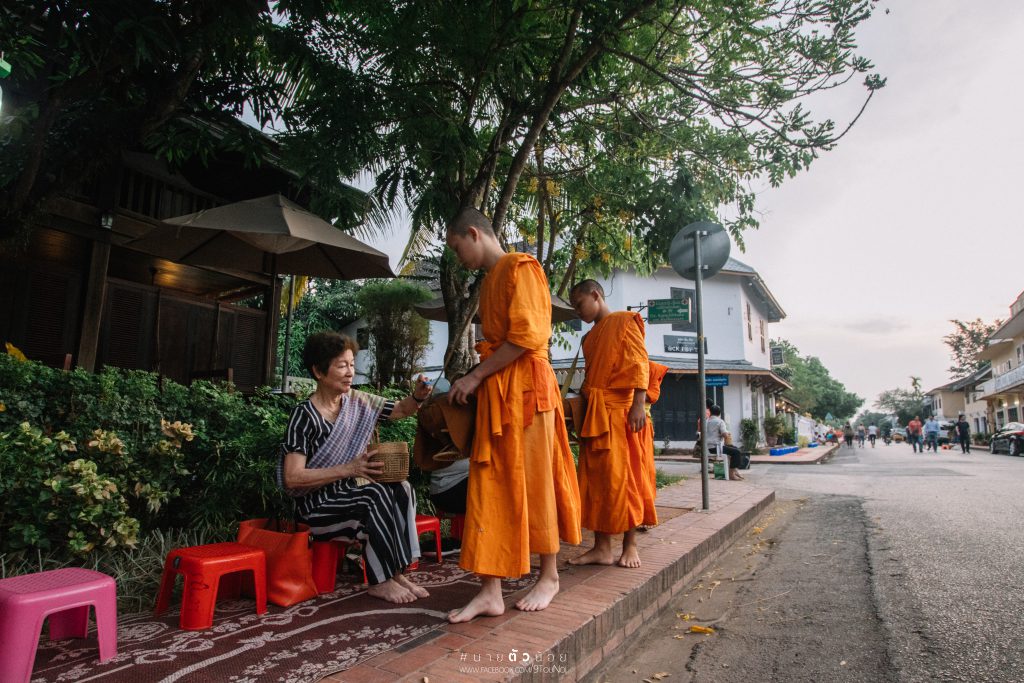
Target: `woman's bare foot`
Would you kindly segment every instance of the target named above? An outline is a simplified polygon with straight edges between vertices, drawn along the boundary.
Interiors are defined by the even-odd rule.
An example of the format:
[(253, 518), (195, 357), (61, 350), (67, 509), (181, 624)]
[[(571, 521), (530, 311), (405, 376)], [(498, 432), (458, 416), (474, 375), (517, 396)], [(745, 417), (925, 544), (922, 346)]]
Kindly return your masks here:
[(417, 598), (424, 598), (429, 597), (429, 593), (426, 589), (415, 584), (405, 576), (401, 574), (397, 574), (394, 578), (394, 580), (407, 589)]
[(505, 607), (500, 588), (499, 582), (496, 589), (492, 588), (485, 584), (477, 595), (464, 607), (449, 612), (448, 619), (450, 623), (460, 623), (467, 622), (478, 616), (499, 616), (504, 613)]
[(553, 579), (542, 576), (526, 596), (516, 602), (516, 607), (523, 611), (539, 611), (546, 608), (559, 591), (559, 582), (557, 577)]
[(634, 544), (628, 545), (624, 543), (622, 553), (617, 563), (619, 567), (630, 568), (639, 568), (641, 564), (637, 546)]
[(367, 594), (384, 600), (392, 603), (401, 604), (412, 602), (417, 598), (409, 589), (402, 585), (393, 578), (380, 584), (368, 586)]
[(595, 547), (579, 556), (568, 560), (569, 564), (577, 566), (594, 564), (601, 565), (611, 565), (613, 562), (613, 554), (610, 547), (606, 548), (600, 548), (596, 546)]

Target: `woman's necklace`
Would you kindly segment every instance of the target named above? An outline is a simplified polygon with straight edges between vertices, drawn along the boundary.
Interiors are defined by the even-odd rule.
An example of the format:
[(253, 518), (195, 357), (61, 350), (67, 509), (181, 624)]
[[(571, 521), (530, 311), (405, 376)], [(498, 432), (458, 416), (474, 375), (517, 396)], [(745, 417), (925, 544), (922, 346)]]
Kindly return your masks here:
[(335, 422), (340, 412), (341, 402), (342, 400), (340, 396), (336, 407), (332, 406), (323, 398), (318, 394), (314, 394), (316, 401), (315, 405), (325, 420), (331, 423)]

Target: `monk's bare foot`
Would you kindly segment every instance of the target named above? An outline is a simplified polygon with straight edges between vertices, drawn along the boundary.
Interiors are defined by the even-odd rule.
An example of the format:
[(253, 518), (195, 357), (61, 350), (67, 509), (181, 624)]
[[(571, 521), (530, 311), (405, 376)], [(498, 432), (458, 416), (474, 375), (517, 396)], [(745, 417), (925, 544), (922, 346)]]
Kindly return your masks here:
[(545, 609), (559, 591), (559, 583), (557, 578), (551, 579), (552, 578), (541, 577), (528, 594), (516, 603), (516, 607), (523, 611), (539, 611)]
[(394, 579), (390, 579), (380, 584), (369, 586), (367, 590), (368, 594), (386, 601), (399, 604), (412, 602), (417, 598), (409, 589), (399, 583)]
[(596, 547), (575, 558), (569, 559), (569, 564), (578, 566), (583, 565), (595, 564), (600, 565), (609, 565), (613, 564), (613, 554), (610, 547), (606, 548), (600, 548)]
[(630, 545), (628, 546), (624, 544), (622, 553), (617, 563), (619, 567), (630, 568), (639, 568), (641, 565), (638, 549), (635, 545)]
[(449, 612), (448, 619), (450, 623), (460, 623), (467, 622), (478, 616), (499, 616), (503, 614), (505, 609), (504, 602), (499, 591), (496, 596), (491, 592), (481, 590), (468, 604), (461, 608)]
[(424, 598), (429, 597), (429, 592), (425, 589), (417, 585), (402, 574), (399, 574), (394, 577), (394, 580), (407, 589), (417, 598)]

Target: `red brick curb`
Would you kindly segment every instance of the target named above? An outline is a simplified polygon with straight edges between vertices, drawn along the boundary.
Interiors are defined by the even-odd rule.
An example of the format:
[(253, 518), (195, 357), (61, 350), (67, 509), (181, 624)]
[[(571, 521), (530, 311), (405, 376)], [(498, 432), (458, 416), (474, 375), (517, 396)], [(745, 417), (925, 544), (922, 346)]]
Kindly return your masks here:
[[(524, 681), (580, 680), (620, 646), (643, 624), (668, 604), (669, 598), (682, 590), (774, 501), (774, 491), (742, 482), (711, 481), (711, 511), (682, 514), (641, 535), (640, 545), (643, 567), (633, 570), (611, 567), (566, 567), (561, 574), (561, 592), (547, 609), (536, 613), (523, 613), (512, 607), (519, 594), (507, 598), (507, 613), (496, 618), (480, 618), (469, 624), (446, 625), (417, 639), (322, 680), (331, 683), (371, 682), (396, 680), (422, 682), (425, 677), (432, 683), (468, 681)], [(698, 509), (701, 503), (700, 486), (692, 482), (661, 489), (657, 501), (659, 506)]]

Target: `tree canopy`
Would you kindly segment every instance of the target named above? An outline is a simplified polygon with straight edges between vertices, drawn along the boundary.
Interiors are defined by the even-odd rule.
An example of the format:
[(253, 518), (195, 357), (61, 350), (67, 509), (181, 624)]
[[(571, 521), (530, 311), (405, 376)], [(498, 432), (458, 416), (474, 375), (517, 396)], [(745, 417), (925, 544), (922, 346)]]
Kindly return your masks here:
[(816, 356), (802, 356), (797, 348), (786, 340), (773, 340), (771, 344), (783, 347), (784, 365), (774, 369), (778, 374), (794, 386), (793, 390), (784, 392), (785, 396), (796, 403), (816, 419), (823, 422), (829, 414), (837, 421), (842, 421), (852, 417), (863, 402), (862, 398), (847, 390), (843, 384), (831, 376), (828, 370)]
[[(673, 234), (694, 219), (719, 218), (722, 207), (730, 206), (727, 228), (741, 242), (743, 230), (756, 225), (751, 181), (764, 178), (774, 185), (803, 169), (840, 139), (849, 126), (813, 118), (804, 103), (815, 92), (836, 88), (861, 75), (869, 98), (884, 82), (856, 52), (855, 28), (871, 14), (873, 1), (837, 0), (827, 3), (800, 0), (752, 1), (582, 0), (578, 2), (495, 0), (491, 2), (392, 3), (281, 2), (285, 30), (294, 41), (308, 40), (313, 52), (296, 102), (283, 117), (295, 164), (310, 181), (321, 182), (370, 169), (373, 195), (381, 206), (404, 206), (411, 218), (410, 254), (428, 249), (460, 206), (473, 205), (489, 214), (506, 245), (524, 242), (543, 262), (555, 291), (564, 292), (571, 280), (625, 266), (647, 271), (663, 262)], [(441, 283), (450, 322), (450, 363), (457, 368), (469, 362), (465, 330), (478, 302), (479, 279), (462, 272), (450, 259), (441, 259)]]
[(967, 377), (987, 365), (989, 361), (979, 360), (977, 356), (986, 347), (988, 340), (1001, 325), (1001, 321), (997, 319), (991, 324), (983, 322), (980, 317), (973, 321), (949, 320), (954, 327), (953, 332), (943, 337), (943, 342), (949, 347), (952, 363), (948, 370), (951, 378), (955, 380)]
[[(884, 81), (857, 51), (856, 30), (872, 13), (876, 0), (580, 0), (570, 3), (542, 0), (343, 2), (339, 0), (210, 0), (41, 3), (13, 0), (0, 8), (0, 40), (16, 70), (12, 77), (17, 95), (0, 138), (0, 225), (28, 224), (28, 215), (61, 188), (73, 187), (123, 149), (142, 144), (174, 162), (231, 147), (256, 162), (269, 141), (257, 133), (220, 125), (249, 109), (261, 125), (274, 125), (284, 162), (303, 186), (325, 191), (313, 209), (332, 217), (355, 212), (383, 224), (382, 208), (407, 211), (411, 219), (410, 254), (427, 251), (459, 207), (473, 205), (490, 215), (504, 243), (535, 249), (556, 291), (564, 292), (571, 281), (622, 266), (647, 271), (664, 262), (671, 237), (685, 224), (698, 219), (720, 220), (742, 246), (742, 231), (756, 226), (754, 182), (781, 183), (837, 144)], [(465, 369), (472, 361), (466, 331), (478, 303), (480, 279), (462, 271), (451, 258), (441, 258), (441, 286), (449, 321), (449, 370)], [(866, 89), (862, 104), (841, 123), (811, 115), (812, 95), (857, 81)], [(373, 204), (355, 207), (327, 190), (356, 175), (367, 174)]]
[(910, 389), (897, 388), (884, 391), (877, 397), (874, 405), (885, 413), (895, 415), (899, 423), (905, 425), (915, 417), (927, 417), (930, 413), (924, 402), (924, 396), (917, 386)]

